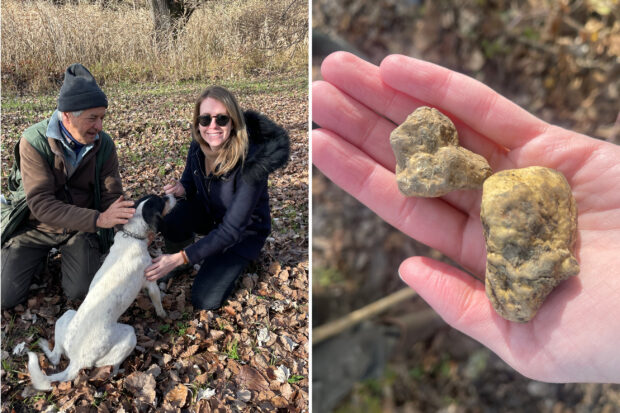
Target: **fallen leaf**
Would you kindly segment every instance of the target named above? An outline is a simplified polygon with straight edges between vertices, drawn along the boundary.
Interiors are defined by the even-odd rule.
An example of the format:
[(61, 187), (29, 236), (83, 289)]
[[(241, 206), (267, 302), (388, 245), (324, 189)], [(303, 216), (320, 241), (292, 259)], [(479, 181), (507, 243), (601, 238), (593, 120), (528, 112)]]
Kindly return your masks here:
[(166, 353), (164, 354), (163, 354), (162, 358), (164, 365), (167, 365), (172, 359), (173, 358), (171, 354)]
[(269, 273), (275, 275), (279, 273), (281, 269), (281, 265), (279, 262), (275, 261), (273, 262), (271, 262), (268, 271)]
[(209, 333), (209, 337), (216, 341), (217, 341), (224, 337), (225, 336), (225, 332), (220, 330), (211, 330)]
[(18, 344), (13, 348), (12, 354), (18, 356), (22, 356), (26, 351), (25, 346), (26, 348), (26, 343), (24, 342), (22, 342)]
[(260, 392), (269, 389), (269, 382), (265, 378), (259, 371), (252, 367), (247, 365), (243, 365), (240, 369), (238, 376), (238, 381), (239, 385), (251, 390)]
[(173, 406), (178, 408), (182, 407), (186, 404), (186, 400), (189, 393), (188, 388), (182, 384), (178, 384), (173, 388), (165, 395), (164, 399), (168, 402)]
[(92, 382), (96, 386), (101, 386), (104, 382), (110, 378), (113, 368), (112, 366), (105, 366), (99, 367), (94, 369), (91, 373), (88, 380)]
[(275, 371), (275, 375), (277, 380), (281, 383), (286, 383), (290, 375), (290, 371), (286, 366), (282, 365), (280, 365)]
[(133, 394), (134, 398), (139, 401), (150, 404), (154, 403), (156, 396), (155, 388), (156, 384), (155, 378), (149, 374), (141, 372), (134, 372), (128, 376), (124, 381), (124, 388)]
[(199, 375), (194, 378), (194, 382), (198, 384), (204, 384), (207, 382), (209, 375), (209, 374), (205, 372), (205, 373)]
[(234, 316), (236, 313), (235, 309), (230, 306), (226, 306), (221, 309), (224, 311), (229, 315)]
[(278, 275), (278, 277), (281, 282), (285, 282), (288, 281), (289, 277), (289, 272), (286, 270), (282, 270)]
[(258, 330), (257, 341), (259, 348), (264, 343), (268, 341), (270, 337), (269, 330), (266, 328), (262, 328)]
[(180, 355), (181, 358), (186, 358), (190, 357), (196, 353), (198, 351), (199, 347), (198, 345), (191, 345), (183, 352)]
[(293, 390), (291, 385), (288, 382), (281, 385), (280, 390), (281, 394), (286, 400), (291, 401), (291, 398), (293, 394)]
[(197, 403), (201, 400), (208, 400), (216, 394), (215, 390), (210, 388), (206, 388), (204, 389), (200, 389), (197, 394)]
[(270, 400), (275, 407), (280, 408), (287, 408), (289, 404), (286, 399), (285, 399), (281, 396), (277, 396)]
[(283, 335), (284, 336), (280, 336), (280, 340), (285, 347), (289, 352), (291, 352), (299, 345), (293, 341), (290, 337)]
[(146, 372), (146, 373), (151, 375), (155, 378), (157, 378), (161, 373), (161, 369), (158, 365), (154, 364), (152, 364)]
[(57, 386), (58, 390), (64, 392), (70, 390), (73, 386), (72, 382), (70, 381), (66, 381), (64, 382), (58, 382)]

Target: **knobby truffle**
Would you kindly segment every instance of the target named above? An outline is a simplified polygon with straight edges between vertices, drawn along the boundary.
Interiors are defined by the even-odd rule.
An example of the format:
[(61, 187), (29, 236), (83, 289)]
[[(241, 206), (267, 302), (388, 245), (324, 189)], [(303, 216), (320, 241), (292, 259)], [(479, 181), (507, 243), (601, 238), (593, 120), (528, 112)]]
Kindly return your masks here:
[(487, 247), (486, 292), (496, 311), (504, 318), (511, 321), (526, 322), (532, 319), (549, 293), (562, 281), (579, 273), (579, 265), (572, 252), (576, 238), (577, 220), (577, 207), (569, 185), (562, 174), (552, 169), (541, 167), (531, 167), (522, 169), (501, 171), (484, 181), (481, 208), (481, 218)]
[(450, 119), (434, 108), (426, 107), (420, 107), (407, 117), (405, 122), (395, 129), (390, 136), (390, 141), (396, 157), (396, 175), (398, 186), (401, 192), (407, 196), (438, 197), (454, 190), (480, 188), (484, 180), (493, 173), (485, 158), (459, 146), (457, 130)]

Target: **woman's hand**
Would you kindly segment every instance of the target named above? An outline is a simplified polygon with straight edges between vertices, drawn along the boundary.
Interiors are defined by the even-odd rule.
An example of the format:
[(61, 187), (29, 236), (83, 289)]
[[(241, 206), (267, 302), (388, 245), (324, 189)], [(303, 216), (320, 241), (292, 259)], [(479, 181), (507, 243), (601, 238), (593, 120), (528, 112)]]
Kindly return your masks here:
[(184, 264), (184, 258), (182, 252), (180, 252), (173, 254), (164, 254), (157, 257), (152, 260), (153, 264), (145, 269), (145, 276), (148, 281), (155, 281), (163, 277), (180, 265)]
[(171, 194), (176, 197), (180, 197), (184, 196), (186, 192), (184, 187), (183, 186), (179, 181), (175, 181), (174, 183), (168, 184), (163, 187), (164, 191), (166, 195)]
[(462, 146), (484, 156), (494, 171), (539, 165), (553, 168), (563, 173), (570, 184), (578, 206), (578, 240), (575, 252), (581, 267), (580, 274), (563, 282), (550, 294), (534, 319), (525, 324), (509, 322), (497, 315), (486, 297), (484, 283), (457, 268), (428, 258), (412, 257), (400, 266), (400, 276), (425, 299), (448, 323), (486, 345), (522, 374), (538, 380), (557, 382), (585, 381), (592, 382), (620, 382), (620, 304), (620, 257), (620, 147), (547, 124), (474, 79), (433, 64), (404, 56), (390, 55), (378, 67), (341, 51), (327, 57), (322, 66), (323, 81), (313, 83), (313, 118), (322, 128), (313, 131), (313, 162), (326, 175), (394, 226), (414, 238), (442, 252), (483, 280), (485, 274), (486, 252), (480, 217), (481, 191), (456, 191), (440, 198), (406, 198), (398, 190), (394, 174), (395, 160), (389, 141), (390, 132), (420, 105), (433, 106), (449, 116), (456, 125)]

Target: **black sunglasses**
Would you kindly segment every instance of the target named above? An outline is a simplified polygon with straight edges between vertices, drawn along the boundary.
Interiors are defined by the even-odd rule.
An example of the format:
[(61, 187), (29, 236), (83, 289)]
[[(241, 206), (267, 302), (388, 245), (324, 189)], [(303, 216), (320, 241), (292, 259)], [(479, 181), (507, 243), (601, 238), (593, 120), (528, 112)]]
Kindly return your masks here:
[(208, 114), (206, 115), (198, 116), (198, 122), (201, 126), (206, 127), (210, 125), (212, 120), (212, 118), (215, 118), (215, 121), (218, 126), (225, 126), (229, 123), (230, 119), (230, 116), (222, 114), (219, 114), (213, 117), (211, 116), (212, 115)]

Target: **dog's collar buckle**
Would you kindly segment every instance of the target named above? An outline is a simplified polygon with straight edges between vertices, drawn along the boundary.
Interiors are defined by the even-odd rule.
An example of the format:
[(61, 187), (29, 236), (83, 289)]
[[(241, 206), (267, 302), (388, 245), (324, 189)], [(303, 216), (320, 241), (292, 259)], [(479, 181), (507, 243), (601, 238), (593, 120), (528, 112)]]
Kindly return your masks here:
[(121, 232), (123, 232), (123, 236), (127, 238), (127, 237), (131, 237), (140, 240), (146, 240), (146, 236), (141, 236), (132, 232), (122, 229)]

